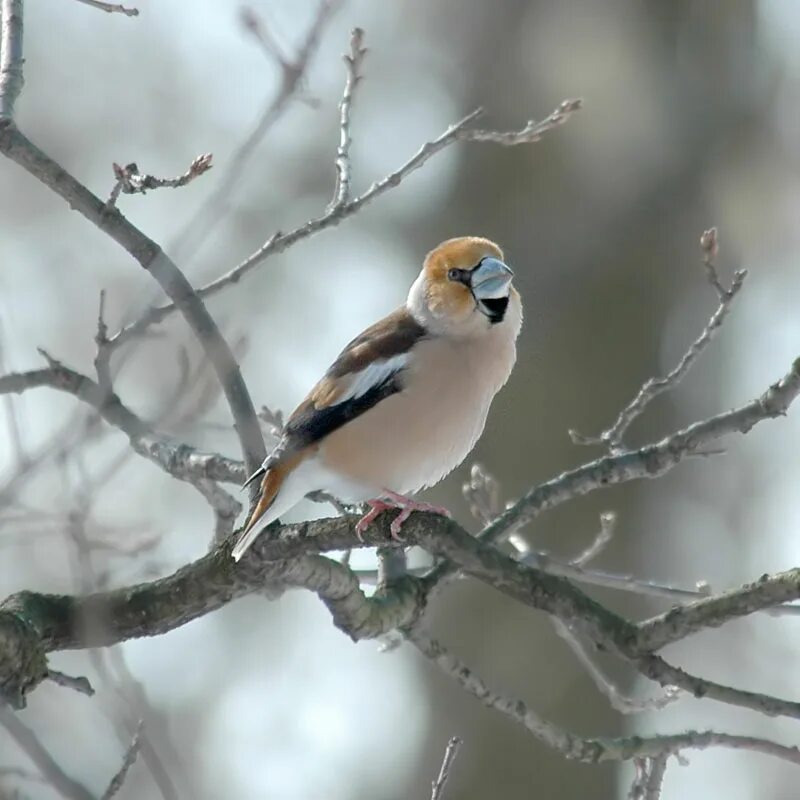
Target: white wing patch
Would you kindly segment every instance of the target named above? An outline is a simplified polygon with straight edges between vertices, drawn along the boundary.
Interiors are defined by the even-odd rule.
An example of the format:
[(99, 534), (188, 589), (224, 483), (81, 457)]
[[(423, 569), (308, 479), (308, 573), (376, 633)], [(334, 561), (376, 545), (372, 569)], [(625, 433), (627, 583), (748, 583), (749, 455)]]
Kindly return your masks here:
[(372, 363), (360, 372), (354, 374), (349, 385), (337, 400), (337, 404), (361, 397), (375, 387), (381, 384), (393, 375), (404, 368), (408, 362), (408, 353), (403, 353), (384, 360), (376, 361)]

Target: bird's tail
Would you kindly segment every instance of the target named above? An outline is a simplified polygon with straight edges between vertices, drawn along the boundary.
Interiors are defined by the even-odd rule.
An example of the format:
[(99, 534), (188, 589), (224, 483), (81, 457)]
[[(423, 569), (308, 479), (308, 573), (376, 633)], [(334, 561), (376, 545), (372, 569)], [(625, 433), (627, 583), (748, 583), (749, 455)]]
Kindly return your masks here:
[[(285, 477), (285, 470), (281, 469), (280, 464), (268, 469), (263, 466), (247, 480), (244, 487), (263, 475), (259, 499), (244, 528), (232, 550), (232, 557), (237, 561), (241, 558), (257, 537), (270, 522), (277, 518), (278, 514), (270, 514), (265, 517), (274, 503)], [(282, 508), (279, 513), (284, 513)]]

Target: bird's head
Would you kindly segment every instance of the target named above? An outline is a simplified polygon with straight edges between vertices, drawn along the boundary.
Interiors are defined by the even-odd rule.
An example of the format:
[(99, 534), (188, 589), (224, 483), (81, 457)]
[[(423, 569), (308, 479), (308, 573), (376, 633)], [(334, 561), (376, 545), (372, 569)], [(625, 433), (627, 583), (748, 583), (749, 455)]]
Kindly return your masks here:
[(461, 237), (445, 241), (427, 255), (420, 274), (412, 286), (408, 298), (407, 305), (413, 316), (427, 328), (437, 333), (464, 336), (478, 334), (505, 322), (510, 303), (515, 325), (521, 318), (519, 295), (512, 286), (513, 271), (504, 263), (502, 250), (488, 239), (476, 237)]

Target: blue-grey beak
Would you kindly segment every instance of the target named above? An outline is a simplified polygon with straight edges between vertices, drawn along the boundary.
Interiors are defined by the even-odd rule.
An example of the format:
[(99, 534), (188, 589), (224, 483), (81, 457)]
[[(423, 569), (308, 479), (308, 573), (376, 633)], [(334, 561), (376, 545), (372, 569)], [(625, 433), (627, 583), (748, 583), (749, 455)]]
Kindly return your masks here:
[(504, 262), (492, 257), (487, 257), (482, 259), (480, 263), (471, 273), (471, 289), (477, 300), (507, 298), (509, 293), (509, 286), (513, 277), (513, 272)]

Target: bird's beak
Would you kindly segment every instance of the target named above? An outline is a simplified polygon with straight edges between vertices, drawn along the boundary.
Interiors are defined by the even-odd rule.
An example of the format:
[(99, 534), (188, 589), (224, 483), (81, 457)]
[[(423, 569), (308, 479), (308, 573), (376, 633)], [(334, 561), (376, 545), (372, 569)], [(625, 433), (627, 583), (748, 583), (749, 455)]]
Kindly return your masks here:
[(495, 299), (507, 297), (509, 292), (508, 288), (513, 278), (513, 272), (505, 263), (495, 258), (487, 257), (482, 259), (480, 263), (471, 273), (471, 289), (477, 300)]

